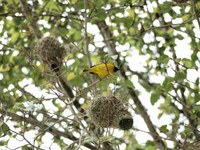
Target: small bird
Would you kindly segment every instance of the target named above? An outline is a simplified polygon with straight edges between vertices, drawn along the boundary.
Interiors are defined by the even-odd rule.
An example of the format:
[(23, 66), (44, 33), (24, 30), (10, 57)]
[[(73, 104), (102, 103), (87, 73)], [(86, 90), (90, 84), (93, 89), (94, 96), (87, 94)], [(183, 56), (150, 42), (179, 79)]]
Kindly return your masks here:
[(91, 74), (95, 74), (99, 76), (98, 77), (102, 78), (101, 79), (106, 77), (106, 76), (110, 75), (119, 70), (119, 69), (112, 64), (110, 63), (102, 63), (100, 64), (99, 64), (92, 66), (88, 69), (84, 69), (83, 72), (87, 72), (88, 70)]

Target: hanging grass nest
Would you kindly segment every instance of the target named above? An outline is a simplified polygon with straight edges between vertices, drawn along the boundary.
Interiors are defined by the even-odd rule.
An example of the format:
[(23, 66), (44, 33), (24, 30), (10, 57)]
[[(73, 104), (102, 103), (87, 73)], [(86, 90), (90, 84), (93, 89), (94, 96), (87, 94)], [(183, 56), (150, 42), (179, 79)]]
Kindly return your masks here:
[(113, 96), (104, 97), (102, 96), (92, 101), (89, 106), (87, 112), (88, 110), (88, 115), (93, 123), (98, 127), (106, 128), (111, 127), (115, 128), (119, 128), (123, 130), (127, 130), (131, 128), (133, 124), (133, 120), (131, 115), (128, 111), (124, 106), (122, 101)]
[(35, 54), (36, 56), (39, 60), (40, 61), (45, 64), (49, 66), (47, 67), (50, 67), (50, 69), (56, 72), (58, 72), (59, 71), (62, 64), (62, 61), (66, 51), (66, 48), (55, 38), (51, 36), (50, 36), (42, 38), (38, 41), (35, 47)]

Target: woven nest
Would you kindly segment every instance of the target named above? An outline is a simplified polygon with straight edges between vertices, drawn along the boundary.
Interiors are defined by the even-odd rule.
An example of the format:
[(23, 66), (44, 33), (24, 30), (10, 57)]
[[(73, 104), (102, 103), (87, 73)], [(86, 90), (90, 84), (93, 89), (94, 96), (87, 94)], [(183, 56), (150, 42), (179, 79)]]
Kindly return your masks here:
[(35, 47), (35, 54), (38, 59), (43, 63), (49, 66), (51, 70), (58, 71), (59, 71), (61, 66), (64, 55), (66, 51), (66, 48), (55, 38), (51, 36), (50, 36), (42, 38), (38, 41)]
[(127, 130), (131, 128), (133, 123), (133, 120), (130, 113), (125, 108), (121, 100), (120, 100), (113, 96), (110, 96), (106, 97), (100, 97), (92, 101), (89, 106), (87, 112), (88, 110), (88, 115), (93, 123), (98, 127), (106, 128), (110, 127), (124, 129), (122, 130)]

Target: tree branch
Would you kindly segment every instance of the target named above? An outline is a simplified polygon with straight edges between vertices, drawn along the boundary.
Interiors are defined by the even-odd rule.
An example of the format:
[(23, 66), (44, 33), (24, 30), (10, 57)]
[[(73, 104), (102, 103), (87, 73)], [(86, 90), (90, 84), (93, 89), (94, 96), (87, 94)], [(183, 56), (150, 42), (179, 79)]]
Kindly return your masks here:
[[(199, 132), (197, 127), (198, 125), (197, 121), (196, 123), (196, 118), (192, 117), (192, 115), (190, 110), (187, 110), (183, 105), (183, 110), (184, 114), (188, 119), (193, 133), (196, 139), (199, 140), (200, 140), (200, 132)], [(184, 93), (185, 89), (184, 87), (181, 87), (181, 91), (182, 103), (187, 106), (188, 106), (187, 101), (187, 100)]]
[[(136, 93), (133, 89), (134, 88), (127, 87), (129, 93), (138, 109), (146, 124), (148, 128), (151, 133), (155, 133), (152, 136), (156, 145), (159, 149), (164, 150), (166, 149), (166, 147), (164, 143), (159, 135), (156, 130), (151, 120), (150, 119), (149, 115), (147, 114), (146, 109), (142, 104)], [(112, 55), (118, 55), (118, 59), (117, 57), (116, 61), (119, 66), (121, 63), (120, 58), (119, 60), (119, 55), (116, 50), (115, 45), (115, 43), (106, 39), (112, 39), (112, 34), (107, 25), (105, 21), (101, 21), (97, 23), (97, 25), (99, 29), (100, 30), (103, 37), (106, 45), (109, 49)], [(121, 67), (120, 70), (120, 72), (122, 76), (125, 80), (128, 80), (128, 78), (125, 73), (125, 71), (123, 67)]]
[[(185, 91), (185, 87), (183, 85), (180, 89), (181, 94), (181, 98), (179, 95), (177, 90), (175, 88), (174, 90), (176, 94), (176, 98), (177, 96), (180, 101), (180, 104), (183, 106), (182, 111), (183, 109), (183, 114), (186, 116), (189, 121), (189, 124), (194, 135), (197, 140), (200, 140), (200, 133), (199, 133), (197, 128), (198, 124), (197, 124), (195, 119), (197, 118), (192, 117), (191, 111), (190, 111), (189, 107), (190, 107), (188, 103), (186, 102), (188, 101), (185, 96), (184, 91)], [(180, 70), (178, 62), (175, 62), (176, 68), (175, 72), (178, 72)], [(175, 61), (177, 57), (174, 51), (173, 53), (173, 58)], [(181, 84), (184, 82), (182, 81), (177, 82), (180, 84)]]
[[(20, 0), (20, 1), (22, 8), (23, 15), (25, 16), (29, 24), (30, 30), (38, 40), (39, 39), (42, 37), (42, 34), (39, 29), (37, 25), (37, 19), (32, 13), (32, 11), (27, 3), (28, 2), (24, 0)], [(67, 94), (71, 99), (75, 97), (71, 88), (67, 83), (65, 79), (62, 75), (63, 74), (57, 73), (56, 74), (57, 78), (58, 76), (59, 81), (62, 86), (62, 88)], [(77, 99), (73, 102), (74, 106), (78, 109), (82, 109), (80, 110), (83, 114), (84, 110), (81, 107), (81, 106)]]
[[(36, 126), (43, 130), (45, 130), (49, 132), (55, 136), (60, 137), (64, 137), (69, 139), (73, 141), (78, 141), (79, 139), (74, 136), (69, 132), (65, 130), (65, 132), (60, 131), (57, 129), (53, 127), (47, 125), (42, 122), (40, 122), (37, 120), (33, 118), (29, 117), (30, 118), (23, 117), (11, 112), (0, 109), (0, 114), (5, 115), (10, 117), (15, 121), (23, 121), (30, 124), (34, 126)], [(96, 147), (88, 143), (84, 143), (83, 145), (88, 148), (92, 150), (97, 150)]]
[(88, 47), (89, 41), (87, 31), (87, 25), (88, 21), (87, 10), (87, 0), (84, 0), (84, 10), (85, 8), (84, 16), (85, 20), (84, 21), (84, 28), (85, 42), (85, 48), (88, 64), (89, 62), (89, 66), (92, 66), (91, 58), (90, 57), (90, 53)]
[(193, 11), (195, 15), (199, 28), (199, 33), (200, 31), (200, 21), (198, 12), (196, 8), (197, 1), (196, 0), (192, 0), (192, 5)]
[(34, 16), (31, 9), (30, 9), (26, 0), (20, 0), (20, 1), (22, 8), (22, 12), (23, 14), (26, 18), (29, 24), (28, 26), (29, 26), (31, 33), (33, 33), (36, 38), (39, 39), (43, 36), (42, 35), (38, 27), (37, 26), (37, 19), (35, 13)]

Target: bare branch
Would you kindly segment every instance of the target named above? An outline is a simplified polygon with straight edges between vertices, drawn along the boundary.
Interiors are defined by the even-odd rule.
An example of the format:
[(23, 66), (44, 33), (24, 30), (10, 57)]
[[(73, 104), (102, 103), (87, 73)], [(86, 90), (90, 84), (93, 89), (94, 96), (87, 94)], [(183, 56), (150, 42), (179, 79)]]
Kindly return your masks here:
[[(159, 149), (164, 150), (166, 149), (166, 147), (164, 143), (157, 132), (151, 120), (150, 119), (149, 115), (147, 114), (146, 109), (142, 104), (136, 93), (133, 89), (134, 88), (127, 87), (128, 91), (139, 111), (145, 122), (147, 126), (150, 131), (151, 132), (156, 134), (152, 135), (154, 140), (154, 141)], [(119, 66), (121, 63), (120, 58), (119, 60), (119, 55), (116, 50), (115, 47), (115, 43), (112, 41), (107, 41), (107, 39), (111, 39), (112, 38), (112, 34), (107, 25), (105, 21), (100, 21), (102, 22), (98, 22), (97, 25), (99, 29), (100, 30), (103, 37), (106, 42), (105, 43), (106, 45), (109, 49), (112, 55), (118, 55), (118, 57), (116, 61)], [(121, 67), (120, 70), (120, 72), (122, 76), (125, 80), (128, 80), (128, 78), (125, 73), (125, 71), (123, 67)]]
[[(28, 117), (30, 118), (20, 116), (15, 113), (14, 113), (0, 109), (0, 114), (1, 114), (5, 116), (5, 115), (10, 117), (15, 121), (21, 121), (19, 120), (26, 122), (26, 123), (30, 123), (31, 125), (39, 127), (42, 130), (47, 130), (45, 131), (49, 132), (55, 136), (68, 138), (69, 139), (73, 141), (77, 141), (79, 140), (70, 133), (71, 132), (66, 131), (64, 132), (60, 131), (57, 129), (51, 126), (49, 126), (31, 117)], [(96, 148), (92, 145), (88, 143), (84, 143), (83, 145), (88, 148), (92, 150), (96, 150)]]
[(26, 0), (20, 0), (21, 5), (22, 7), (22, 11), (29, 23), (30, 30), (38, 40), (39, 39), (43, 36), (42, 35), (38, 27), (37, 26), (37, 17), (34, 15), (33, 14), (31, 9), (30, 9)]

